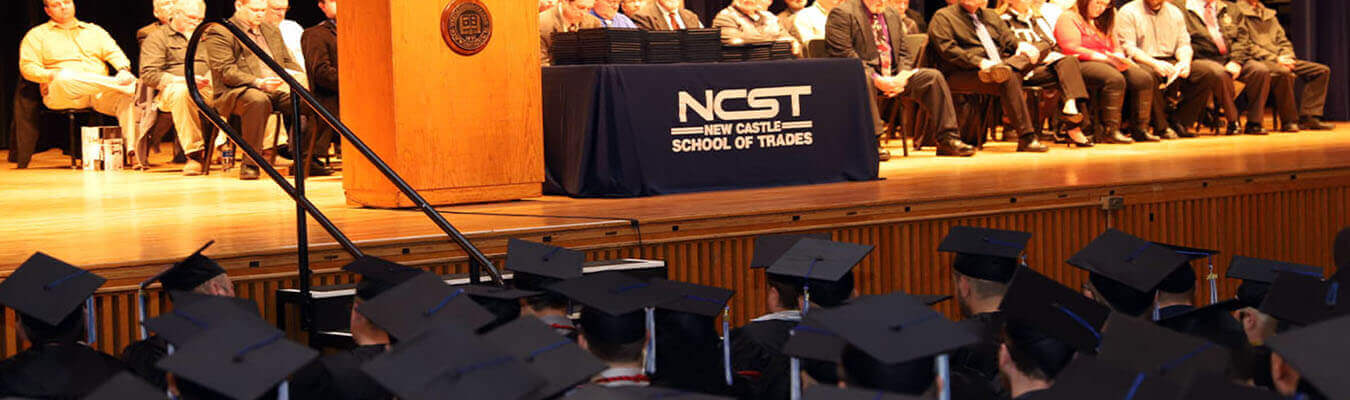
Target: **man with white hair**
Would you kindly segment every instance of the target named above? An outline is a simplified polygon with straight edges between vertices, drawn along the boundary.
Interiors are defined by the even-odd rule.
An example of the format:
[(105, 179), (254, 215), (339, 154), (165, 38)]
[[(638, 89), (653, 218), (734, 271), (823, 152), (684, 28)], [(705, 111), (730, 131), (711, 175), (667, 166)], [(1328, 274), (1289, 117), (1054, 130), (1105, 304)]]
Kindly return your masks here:
[(268, 10), (266, 14), (265, 20), (267, 24), (275, 26), (280, 30), (283, 40), (288, 50), (292, 57), (301, 67), (299, 71), (304, 72), (305, 63), (303, 54), (302, 39), (304, 29), (298, 22), (291, 20), (285, 18), (289, 10), (289, 0), (268, 0)]
[(173, 12), (172, 8), (175, 4), (175, 0), (153, 0), (153, 11), (156, 21), (149, 24), (139, 29), (136, 36), (138, 44), (142, 44), (150, 34), (160, 27), (168, 24)]
[(184, 175), (193, 176), (202, 174), (205, 165), (204, 152), (205, 147), (199, 110), (190, 98), (187, 84), (192, 84), (199, 88), (206, 98), (210, 98), (212, 89), (204, 51), (198, 53), (195, 61), (197, 75), (189, 79), (185, 77), (186, 49), (189, 38), (204, 19), (206, 6), (203, 0), (176, 0), (169, 24), (161, 26), (153, 31), (143, 42), (140, 55), (142, 81), (146, 86), (159, 90), (157, 101), (158, 109), (172, 114), (179, 141), (186, 155), (187, 162), (183, 170)]

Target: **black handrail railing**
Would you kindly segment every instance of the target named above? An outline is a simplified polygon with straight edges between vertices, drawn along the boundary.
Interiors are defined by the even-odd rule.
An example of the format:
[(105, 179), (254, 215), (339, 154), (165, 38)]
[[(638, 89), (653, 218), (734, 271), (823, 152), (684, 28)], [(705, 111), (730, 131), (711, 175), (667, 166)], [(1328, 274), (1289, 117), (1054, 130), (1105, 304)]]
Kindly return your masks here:
[[(224, 27), (290, 87), (293, 98), (301, 100), (313, 110), (323, 122), (342, 135), (343, 139), (355, 148), (462, 249), (469, 256), (471, 276), (475, 282), (480, 277), (483, 266), (496, 285), (503, 285), (501, 275), (492, 262), (413, 188), (408, 184), (370, 148), (333, 114), (319, 103), (312, 93), (293, 78), (289, 73), (236, 26), (225, 20), (204, 23), (194, 32), (189, 41), (185, 59), (194, 61), (200, 40), (210, 26), (219, 25)], [(353, 257), (360, 257), (365, 254), (311, 202), (294, 187), (249, 144), (221, 116), (203, 97), (196, 85), (188, 85), (189, 92), (193, 100), (213, 124), (224, 133), (306, 212), (312, 217)], [(185, 76), (195, 76), (195, 63), (189, 62), (185, 64)], [(296, 164), (305, 164), (297, 152)], [(301, 281), (302, 289), (308, 288), (307, 282)], [(308, 269), (308, 265), (302, 265), (302, 274)], [(299, 106), (297, 102), (294, 109), (298, 114)], [(307, 246), (303, 241), (298, 247)], [(299, 115), (293, 119), (298, 121)]]

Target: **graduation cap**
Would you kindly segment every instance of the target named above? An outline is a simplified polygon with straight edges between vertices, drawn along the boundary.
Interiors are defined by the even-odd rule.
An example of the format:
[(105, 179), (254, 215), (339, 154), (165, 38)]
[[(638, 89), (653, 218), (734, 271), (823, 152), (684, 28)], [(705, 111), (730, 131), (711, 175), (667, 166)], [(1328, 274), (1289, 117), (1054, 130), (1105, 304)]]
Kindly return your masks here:
[(516, 287), (527, 290), (543, 290), (543, 286), (553, 282), (581, 277), (585, 257), (583, 253), (560, 247), (516, 239), (510, 239), (508, 243), (508, 252), (506, 262), (507, 267), (514, 272), (513, 280)]
[(1085, 353), (1094, 353), (1101, 344), (1102, 328), (1110, 314), (1110, 309), (1055, 281), (1029, 268), (1020, 268), (1011, 281), (999, 308), (1006, 320), (1020, 321), (1040, 332)]
[(983, 280), (1005, 283), (1011, 280), (1032, 234), (1023, 232), (962, 226), (956, 226), (951, 229), (937, 249), (941, 252), (953, 252), (957, 254), (953, 262), (952, 268), (964, 275)]
[(175, 301), (173, 310), (151, 319), (141, 322), (144, 327), (157, 334), (171, 345), (176, 346), (185, 345), (204, 331), (226, 324), (250, 324), (259, 325), (264, 328), (270, 326), (260, 316), (255, 303), (247, 299), (196, 294), (185, 292), (175, 292)]
[[(840, 362), (840, 355), (848, 343), (844, 338), (836, 333), (817, 318), (817, 314), (812, 314), (803, 317), (800, 323), (792, 329), (788, 341), (784, 344), (782, 352), (787, 355), (798, 358), (836, 363)], [(952, 298), (948, 295), (908, 295), (913, 300), (931, 307), (933, 305)], [(875, 301), (885, 301), (886, 295), (867, 295), (850, 300), (849, 305), (860, 304)], [(895, 296), (904, 295), (901, 291), (888, 296)]]
[[(809, 310), (812, 283), (827, 285), (832, 282), (839, 282), (863, 258), (872, 251), (873, 246), (806, 238), (800, 240), (775, 261), (765, 272), (773, 275), (801, 279), (806, 300), (803, 306), (803, 313)], [(831, 294), (831, 297), (840, 297), (840, 301), (847, 298), (847, 293)]]
[(1201, 338), (1222, 345), (1231, 350), (1237, 350), (1246, 347), (1249, 343), (1244, 330), (1240, 323), (1231, 316), (1231, 312), (1244, 306), (1241, 302), (1235, 299), (1231, 299), (1203, 307), (1193, 309), (1171, 317), (1157, 321), (1158, 325), (1177, 332)]
[(1185, 394), (1178, 400), (1208, 400), (1213, 399), (1236, 400), (1284, 400), (1284, 397), (1273, 391), (1263, 388), (1236, 384), (1221, 376), (1204, 376), (1194, 380), (1185, 388)]
[[(1158, 284), (1158, 290), (1169, 293), (1181, 294), (1194, 290), (1196, 284), (1197, 276), (1189, 263), (1195, 260), (1203, 258), (1210, 258), (1209, 266), (1212, 274), (1213, 265), (1212, 256), (1219, 254), (1219, 251), (1154, 242), (1156, 244), (1171, 250), (1179, 255), (1183, 256), (1187, 259), (1181, 263)], [(1212, 298), (1217, 294), (1214, 287), (1210, 287)]]
[(409, 267), (373, 256), (363, 256), (342, 267), (344, 271), (360, 274), (361, 279), (356, 288), (356, 296), (363, 301), (370, 300), (408, 280), (424, 272), (423, 270)]
[(1101, 347), (1099, 359), (1138, 371), (1143, 371), (1162, 376), (1180, 387), (1198, 376), (1224, 373), (1231, 360), (1231, 354), (1225, 347), (1202, 339), (1182, 334), (1156, 325), (1149, 321), (1113, 314), (1108, 320)]
[(657, 305), (656, 308), (664, 310), (699, 315), (715, 319), (718, 315), (723, 317), (721, 325), (723, 373), (726, 384), (733, 385), (730, 358), (730, 320), (728, 303), (735, 292), (731, 290), (715, 287), (662, 279), (657, 278), (650, 282), (673, 297), (670, 300)]
[(85, 400), (113, 400), (166, 398), (166, 393), (136, 376), (127, 370), (115, 375), (104, 382), (83, 398)]
[[(155, 282), (160, 282), (163, 290), (184, 292), (191, 291), (206, 282), (227, 272), (219, 264), (201, 253), (215, 243), (213, 240), (208, 242), (191, 255), (139, 284), (137, 292), (137, 312), (140, 320), (144, 322), (147, 318), (146, 303), (146, 288)], [(144, 327), (140, 328), (141, 340), (149, 336)]]
[(619, 271), (608, 271), (552, 284), (546, 289), (563, 295), (585, 306), (578, 322), (581, 332), (589, 340), (620, 344), (637, 342), (650, 335), (647, 347), (647, 370), (649, 374), (654, 372), (656, 352), (655, 347), (656, 335), (653, 308), (676, 298), (680, 295), (664, 286), (656, 286)]
[(1088, 355), (1080, 355), (1073, 360), (1057, 378), (1054, 385), (1048, 390), (1037, 394), (1037, 399), (1061, 400), (1104, 399), (1139, 400), (1156, 399), (1176, 399), (1182, 392), (1183, 388), (1168, 380), (1151, 373), (1123, 368)]
[(1234, 256), (1231, 261), (1225, 277), (1241, 279), (1243, 283), (1237, 288), (1237, 299), (1242, 302), (1245, 307), (1259, 308), (1279, 273), (1291, 273), (1305, 275), (1320, 279), (1323, 274), (1322, 268), (1313, 266), (1263, 259), (1240, 256)]
[(809, 234), (787, 234), (765, 235), (756, 237), (754, 243), (754, 251), (752, 257), (751, 268), (768, 268), (800, 240), (808, 238), (819, 240), (830, 240), (830, 235), (826, 233), (811, 233)]
[(526, 368), (543, 380), (544, 384), (524, 398), (530, 399), (550, 398), (575, 386), (607, 368), (606, 364), (578, 346), (568, 338), (559, 336), (552, 329), (535, 319), (529, 318), (512, 321), (483, 336), (487, 342), (525, 364)]
[(598, 385), (582, 385), (566, 397), (587, 400), (640, 400), (672, 398), (682, 400), (705, 400), (732, 399), (728, 397), (692, 392), (686, 392), (674, 389), (652, 386), (645, 387), (635, 386), (606, 387)]
[(155, 365), (160, 368), (192, 383), (234, 399), (255, 399), (284, 381), (286, 377), (319, 356), (317, 351), (285, 339), (285, 333), (269, 326), (259, 318), (251, 317), (255, 322), (218, 323), (199, 333), (176, 351)]
[[(361, 370), (400, 399), (416, 400), (425, 399), (442, 399), (451, 394), (460, 397), (478, 399), (520, 399), (545, 385), (547, 380), (535, 374), (526, 363), (487, 340), (474, 334), (469, 326), (450, 321), (443, 321), (427, 329), (425, 333), (407, 341), (402, 341), (390, 351), (382, 354), (362, 365)], [(560, 339), (554, 334), (552, 340)]]
[(527, 290), (523, 290), (510, 287), (502, 287), (472, 284), (468, 285), (454, 286), (458, 289), (463, 289), (471, 299), (495, 316), (494, 321), (479, 329), (480, 332), (490, 330), (519, 317), (521, 313), (521, 307), (519, 299), (537, 295), (542, 292)]
[(803, 395), (803, 400), (917, 400), (922, 398), (874, 390), (854, 389), (848, 389), (825, 385), (814, 385), (804, 390)]
[(1307, 382), (1330, 398), (1339, 399), (1350, 398), (1350, 380), (1345, 379), (1345, 360), (1350, 359), (1350, 347), (1345, 339), (1350, 333), (1350, 316), (1340, 316), (1310, 326), (1277, 335), (1267, 341), (1268, 346), (1295, 368)]
[(1350, 299), (1341, 300), (1341, 295), (1350, 295), (1340, 282), (1335, 280), (1324, 281), (1318, 277), (1296, 273), (1280, 273), (1259, 307), (1260, 311), (1283, 321), (1302, 326), (1310, 325), (1324, 320), (1343, 315), (1350, 314)]
[(411, 339), (432, 326), (448, 321), (452, 321), (477, 329), (493, 321), (496, 317), (467, 297), (465, 290), (449, 286), (436, 275), (425, 272), (417, 274), (391, 289), (357, 306), (357, 311), (400, 341)]
[(0, 282), (0, 303), (23, 315), (51, 326), (58, 326), (83, 304), (85, 308), (86, 330), (88, 343), (96, 342), (96, 323), (92, 306), (92, 295), (107, 280), (93, 273), (66, 263), (38, 251), (12, 272), (9, 277)]
[(884, 364), (895, 364), (947, 352), (977, 342), (978, 338), (917, 299), (904, 293), (893, 293), (855, 304), (818, 312), (813, 319), (839, 336), (850, 344)]
[(1187, 261), (1187, 257), (1161, 246), (1115, 229), (1109, 229), (1066, 261), (1071, 265), (1091, 272), (1089, 277), (1095, 293), (1103, 297), (1115, 310), (1134, 315), (1142, 315), (1153, 303), (1153, 292), (1162, 280), (1179, 265)]

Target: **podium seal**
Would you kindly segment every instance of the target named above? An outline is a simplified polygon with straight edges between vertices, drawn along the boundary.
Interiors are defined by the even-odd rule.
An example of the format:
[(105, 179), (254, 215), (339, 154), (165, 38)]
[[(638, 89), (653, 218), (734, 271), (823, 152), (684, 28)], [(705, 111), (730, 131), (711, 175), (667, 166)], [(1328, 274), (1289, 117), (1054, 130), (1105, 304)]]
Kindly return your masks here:
[(440, 22), (442, 35), (444, 40), (451, 50), (458, 54), (467, 56), (477, 54), (485, 48), (491, 39), (493, 27), (491, 15), (486, 6), (479, 0), (454, 0), (443, 9)]

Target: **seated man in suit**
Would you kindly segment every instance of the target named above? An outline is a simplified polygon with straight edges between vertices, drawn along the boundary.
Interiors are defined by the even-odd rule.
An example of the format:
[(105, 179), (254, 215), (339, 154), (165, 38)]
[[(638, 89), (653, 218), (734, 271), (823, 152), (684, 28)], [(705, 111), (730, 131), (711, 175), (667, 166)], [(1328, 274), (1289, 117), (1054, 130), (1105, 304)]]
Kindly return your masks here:
[(938, 68), (946, 73), (950, 86), (967, 90), (984, 92), (995, 86), (994, 92), (1000, 94), (1005, 118), (1009, 119), (1019, 141), (1017, 152), (1046, 152), (1049, 148), (1040, 143), (1035, 133), (1024, 94), (1021, 77), (1033, 71), (1042, 52), (1037, 47), (1019, 40), (995, 11), (982, 7), (986, 2), (982, 0), (959, 0), (935, 13), (929, 27), (930, 47), (935, 51)]
[(1222, 75), (1227, 73), (1221, 65), (1213, 61), (1195, 59), (1190, 35), (1186, 27), (1185, 16), (1179, 8), (1167, 0), (1135, 0), (1120, 8), (1116, 16), (1115, 34), (1128, 56), (1153, 75), (1159, 84), (1179, 84), (1183, 99), (1174, 113), (1168, 113), (1163, 90), (1155, 91), (1151, 106), (1153, 110), (1152, 122), (1154, 134), (1145, 133), (1142, 127), (1133, 127), (1130, 132), (1136, 142), (1155, 141), (1180, 137), (1195, 137), (1187, 129), (1197, 121), (1204, 107), (1218, 87), (1224, 83)]
[(138, 44), (143, 44), (148, 36), (160, 27), (168, 25), (172, 16), (173, 10), (172, 10), (175, 0), (153, 0), (153, 15), (157, 20), (143, 27), (138, 30), (136, 36)]
[(646, 0), (620, 0), (621, 7), (620, 8), (621, 12), (631, 20), (636, 15), (643, 9)]
[[(217, 26), (206, 32), (201, 44), (208, 55), (208, 64), (213, 75), (213, 105), (221, 115), (239, 118), (239, 132), (245, 141), (255, 149), (262, 149), (267, 120), (273, 111), (281, 111), (285, 119), (293, 118), (290, 89), (285, 82), (256, 55), (224, 28)], [(308, 79), (299, 71), (302, 67), (292, 58), (277, 27), (263, 23), (268, 7), (268, 0), (235, 0), (236, 13), (229, 21), (246, 32), (248, 37), (300, 82)], [(260, 168), (250, 158), (240, 167), (239, 178), (243, 180), (257, 180), (260, 176)], [(262, 155), (268, 159), (270, 150), (264, 150)]]
[[(32, 28), (25, 36), (20, 45), (19, 64), (22, 77), (41, 86), (43, 102), (48, 109), (65, 110), (90, 108), (102, 114), (116, 116), (128, 149), (134, 149), (135, 124), (133, 95), (137, 79), (130, 71), (131, 62), (108, 33), (102, 28), (94, 24), (80, 21), (76, 18), (74, 0), (44, 0), (43, 4), (50, 21)], [(117, 72), (109, 77), (108, 63)]]
[[(880, 95), (888, 98), (901, 97), (915, 99), (931, 116), (937, 128), (938, 156), (973, 156), (975, 149), (959, 139), (957, 121), (950, 91), (944, 78), (937, 70), (914, 67), (911, 53), (901, 33), (899, 13), (885, 8), (885, 0), (847, 0), (829, 14), (826, 31), (826, 53), (832, 57), (860, 59), (866, 67), (869, 80)], [(880, 129), (881, 121), (877, 118), (876, 122)]]
[[(321, 104), (335, 115), (340, 117), (338, 59), (336, 21), (338, 0), (317, 0), (317, 4), (327, 19), (319, 24), (305, 30), (301, 40), (309, 83), (309, 87)], [(307, 144), (304, 154), (311, 160), (306, 173), (310, 176), (324, 176), (332, 174), (332, 170), (316, 161), (318, 155), (326, 155), (335, 133), (327, 124), (322, 122), (315, 116), (316, 133), (309, 136), (311, 142)]]
[(1235, 16), (1237, 8), (1227, 1), (1217, 0), (1184, 0), (1177, 3), (1184, 8), (1188, 30), (1195, 59), (1208, 60), (1221, 64), (1228, 73), (1220, 76), (1224, 81), (1214, 93), (1216, 103), (1220, 105), (1228, 121), (1226, 135), (1238, 134), (1238, 120), (1239, 116), (1235, 101), (1236, 95), (1233, 79), (1243, 81), (1249, 101), (1248, 120), (1244, 133), (1255, 135), (1267, 134), (1262, 124), (1270, 87), (1271, 71), (1261, 62), (1250, 60), (1238, 64), (1231, 47), (1235, 42), (1237, 29)]
[(783, 31), (777, 17), (760, 6), (761, 0), (734, 0), (731, 5), (719, 12), (715, 17), (712, 23), (712, 28), (721, 28), (722, 39), (724, 43), (733, 44), (776, 41), (781, 40), (792, 40), (791, 36)]
[(197, 85), (207, 99), (211, 97), (211, 86), (205, 53), (199, 51), (196, 62), (197, 75), (190, 80), (185, 77), (185, 59), (188, 39), (205, 17), (205, 3), (201, 0), (178, 0), (173, 9), (169, 24), (156, 28), (143, 42), (140, 55), (142, 80), (145, 85), (159, 90), (158, 109), (172, 114), (177, 135), (187, 159), (182, 174), (192, 176), (203, 174), (205, 147), (199, 110), (190, 97), (187, 84)]
[(554, 9), (539, 13), (540, 54), (543, 65), (550, 65), (552, 61), (550, 50), (553, 34), (560, 32), (575, 32), (581, 29), (603, 28), (604, 26), (600, 19), (589, 13), (595, 4), (596, 0), (560, 0)]
[(698, 16), (691, 11), (684, 8), (683, 0), (647, 0), (647, 4), (632, 17), (639, 28), (646, 30), (676, 30), (702, 28), (703, 26)]
[[(1292, 45), (1279, 22), (1275, 12), (1256, 0), (1237, 0), (1235, 18), (1237, 28), (1233, 54), (1240, 62), (1255, 61), (1260, 63), (1272, 72), (1271, 90), (1275, 96), (1279, 114), (1282, 121), (1281, 131), (1295, 132), (1301, 129), (1328, 130), (1335, 127), (1321, 120), (1325, 105), (1331, 70), (1326, 65), (1297, 58)], [(1295, 101), (1295, 79), (1306, 83), (1301, 94), (1301, 103)]]
[(927, 27), (922, 15), (917, 11), (909, 7), (910, 0), (887, 0), (888, 7), (893, 9), (902, 16), (903, 23), (902, 26), (905, 34), (913, 34), (926, 33)]

